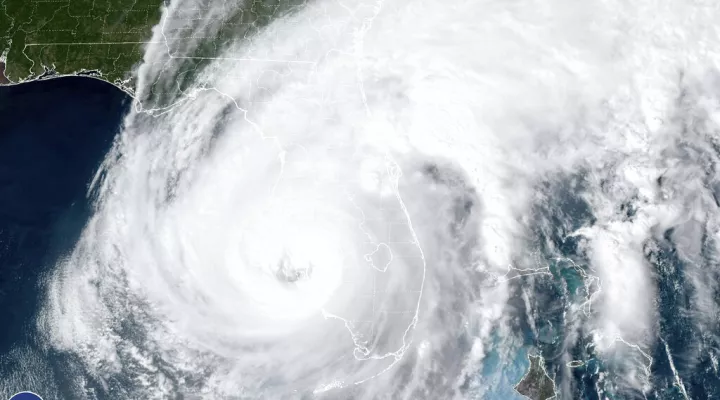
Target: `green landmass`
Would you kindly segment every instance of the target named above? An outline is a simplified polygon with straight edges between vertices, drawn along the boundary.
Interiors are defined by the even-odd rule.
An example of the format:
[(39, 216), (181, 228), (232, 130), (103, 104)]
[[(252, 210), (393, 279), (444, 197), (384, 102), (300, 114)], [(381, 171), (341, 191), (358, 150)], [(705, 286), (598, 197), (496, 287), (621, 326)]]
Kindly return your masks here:
[(554, 382), (547, 374), (544, 368), (544, 360), (538, 356), (529, 356), (530, 366), (529, 370), (515, 388), (517, 392), (531, 400), (547, 400), (555, 397), (555, 387)]
[[(207, 16), (196, 16), (194, 23), (181, 29), (166, 28), (164, 40), (169, 50), (168, 55), (173, 58), (172, 68), (164, 68), (162, 74), (170, 74), (173, 79), (152, 79), (152, 104), (170, 104), (195, 84), (197, 75), (217, 57), (221, 55), (227, 48), (238, 41), (252, 41), (252, 37), (260, 30), (275, 20), (292, 14), (303, 8), (308, 0), (253, 0), (239, 3), (234, 2), (218, 3), (217, 16), (208, 24)], [(183, 18), (182, 12), (168, 17), (166, 24), (171, 27), (178, 18)], [(203, 40), (188, 41), (184, 37), (189, 36), (187, 32), (203, 37)], [(237, 62), (238, 69), (243, 68), (244, 62)]]
[(162, 0), (0, 0), (0, 51), (5, 67), (4, 76), (13, 83), (37, 78), (49, 72), (63, 75), (97, 71), (103, 79), (127, 88), (134, 66), (142, 60), (143, 46), (152, 36), (151, 28), (159, 22)]
[[(21, 82), (49, 75), (65, 75), (84, 74), (93, 75), (116, 85), (131, 93), (134, 87), (133, 70), (142, 60), (145, 45), (152, 39), (152, 28), (160, 21), (162, 0), (0, 0), (0, 84)], [(307, 0), (253, 0), (240, 7), (231, 3), (224, 3), (225, 11), (216, 30), (202, 32), (207, 40), (185, 49), (184, 54), (177, 53), (174, 44), (178, 42), (185, 46), (194, 28), (203, 25), (203, 17), (194, 10), (187, 10), (171, 17), (189, 20), (200, 17), (186, 29), (167, 32), (166, 38), (171, 57), (183, 56), (174, 60), (176, 68), (174, 79), (155, 90), (173, 96), (176, 89), (182, 91), (193, 81), (194, 75), (224, 48), (237, 38), (247, 38), (274, 19), (301, 7)]]

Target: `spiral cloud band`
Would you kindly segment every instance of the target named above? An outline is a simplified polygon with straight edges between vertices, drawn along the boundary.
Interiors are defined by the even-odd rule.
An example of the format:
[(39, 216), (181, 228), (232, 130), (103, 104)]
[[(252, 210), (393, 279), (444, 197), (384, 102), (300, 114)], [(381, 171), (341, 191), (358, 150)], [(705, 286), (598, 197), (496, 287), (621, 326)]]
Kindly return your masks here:
[[(113, 398), (298, 398), (407, 399), (512, 398), (512, 367), (523, 343), (522, 327), (541, 339), (542, 280), (557, 268), (577, 273), (581, 282), (561, 310), (564, 337), (557, 343), (560, 361), (573, 362), (571, 350), (584, 337), (618, 380), (605, 390), (647, 394), (654, 384), (649, 369), (659, 316), (652, 299), (657, 290), (648, 243), (671, 227), (686, 234), (671, 238), (690, 260), (701, 252), (696, 243), (716, 234), (717, 214), (707, 183), (716, 177), (700, 167), (701, 160), (718, 160), (708, 134), (717, 124), (718, 101), (706, 88), (717, 87), (717, 76), (706, 72), (720, 61), (703, 43), (719, 44), (712, 25), (719, 11), (700, 2), (632, 3), (606, 2), (364, 1), (318, 1), (280, 3), (174, 0), (167, 4), (137, 73), (136, 105), (92, 185), (96, 211), (74, 249), (47, 279), (47, 300), (38, 322), (46, 331), (47, 347), (73, 355), (89, 378), (72, 383), (80, 394), (95, 386)], [(716, 291), (712, 270), (693, 265), (686, 273), (698, 296)], [(695, 325), (707, 324), (717, 304), (699, 301), (689, 304)], [(574, 383), (559, 369), (555, 381), (562, 393), (572, 393)], [(679, 129), (687, 112), (693, 115), (696, 130)], [(574, 247), (558, 246), (554, 234)], [(652, 9), (653, 18), (637, 19)]]

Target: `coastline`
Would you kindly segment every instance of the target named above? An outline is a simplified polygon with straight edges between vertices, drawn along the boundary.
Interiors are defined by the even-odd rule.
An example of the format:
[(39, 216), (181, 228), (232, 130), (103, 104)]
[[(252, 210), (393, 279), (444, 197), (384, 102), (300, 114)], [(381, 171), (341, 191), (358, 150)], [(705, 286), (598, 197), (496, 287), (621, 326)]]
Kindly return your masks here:
[[(545, 367), (545, 359), (540, 355), (535, 356), (527, 354), (527, 358), (530, 364), (528, 370), (518, 383), (514, 386), (514, 390), (519, 394), (529, 400), (548, 400), (557, 398), (557, 390), (555, 381), (549, 376)], [(552, 389), (547, 385), (551, 383)]]
[(11, 83), (7, 77), (5, 75), (5, 62), (1, 61), (0, 62), (0, 85), (6, 85), (11, 84)]
[(134, 90), (123, 84), (116, 82), (112, 82), (105, 79), (100, 71), (77, 71), (67, 74), (60, 74), (51, 71), (36, 77), (29, 78), (15, 82), (8, 79), (5, 75), (6, 62), (0, 61), (0, 87), (7, 86), (14, 86), (34, 82), (44, 81), (54, 79), (70, 77), (78, 77), (94, 79), (107, 83), (122, 91), (134, 101), (136, 99)]

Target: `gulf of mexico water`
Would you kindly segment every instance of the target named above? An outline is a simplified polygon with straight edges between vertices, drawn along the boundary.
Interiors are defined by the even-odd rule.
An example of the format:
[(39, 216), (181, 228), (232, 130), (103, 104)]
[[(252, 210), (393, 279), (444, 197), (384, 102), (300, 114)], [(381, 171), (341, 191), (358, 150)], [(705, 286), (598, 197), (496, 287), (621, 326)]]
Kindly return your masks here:
[[(87, 375), (70, 353), (59, 354), (42, 346), (35, 321), (43, 297), (43, 278), (74, 245), (91, 212), (88, 187), (100, 163), (110, 148), (130, 105), (130, 98), (113, 86), (91, 78), (69, 77), (0, 88), (0, 400), (20, 391), (31, 390), (48, 399), (77, 398), (76, 379)], [(523, 277), (518, 288), (531, 288), (532, 298), (516, 308), (528, 307), (527, 313), (536, 312), (531, 327), (521, 321), (518, 331), (525, 332), (524, 343), (508, 351), (511, 355), (490, 352), (481, 371), (482, 379), (496, 387), (485, 398), (509, 399), (518, 397), (511, 388), (527, 370), (527, 348), (537, 349), (544, 358), (548, 372), (559, 382), (573, 382), (574, 386), (560, 398), (609, 399), (614, 376), (603, 382), (604, 366), (596, 359), (591, 345), (583, 338), (568, 349), (563, 348), (566, 303), (576, 296), (578, 304), (599, 288), (584, 286), (583, 275), (572, 262), (549, 262), (549, 273)], [(685, 398), (675, 383), (681, 377), (689, 398), (708, 399), (720, 396), (716, 363), (717, 340), (714, 329), (701, 330), (687, 321), (688, 280), (683, 276), (684, 266), (669, 239), (648, 249), (647, 259), (652, 263), (659, 293), (658, 306), (660, 316), (657, 329), (664, 341), (659, 340), (651, 350), (653, 361), (649, 370), (654, 388), (643, 397), (650, 399)], [(557, 198), (542, 204), (554, 206), (547, 209), (540, 207), (534, 212), (547, 220), (548, 232), (536, 232), (540, 244), (554, 242), (561, 256), (582, 260), (580, 246), (557, 226), (565, 226), (570, 232), (581, 226), (594, 224), (594, 216), (577, 195), (583, 188), (548, 188)], [(102, 381), (94, 381), (88, 377), (83, 385), (87, 398), (115, 398)], [(579, 368), (566, 368), (565, 352), (584, 362)], [(680, 356), (671, 367), (668, 352)], [(613, 398), (644, 398), (623, 394)], [(543, 254), (549, 251), (538, 245)], [(129, 381), (132, 374), (124, 374)]]
[(116, 87), (96, 79), (83, 77), (65, 77), (0, 87), (0, 378), (0, 398), (8, 398), (14, 393), (29, 389), (47, 398), (62, 398), (63, 386), (68, 376), (73, 375), (67, 362), (43, 347), (38, 335), (35, 319), (43, 297), (42, 278), (74, 245), (90, 213), (91, 205), (88, 194), (89, 184), (112, 143), (130, 104), (131, 98)]

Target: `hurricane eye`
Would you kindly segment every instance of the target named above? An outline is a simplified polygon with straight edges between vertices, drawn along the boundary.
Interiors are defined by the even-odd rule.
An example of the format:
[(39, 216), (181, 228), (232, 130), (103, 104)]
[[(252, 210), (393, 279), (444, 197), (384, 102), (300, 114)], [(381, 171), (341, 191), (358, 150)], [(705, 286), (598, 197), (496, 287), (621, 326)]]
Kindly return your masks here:
[(275, 275), (278, 280), (284, 283), (292, 284), (304, 280), (308, 280), (312, 278), (313, 264), (299, 265), (294, 264), (292, 258), (286, 254), (278, 263)]

